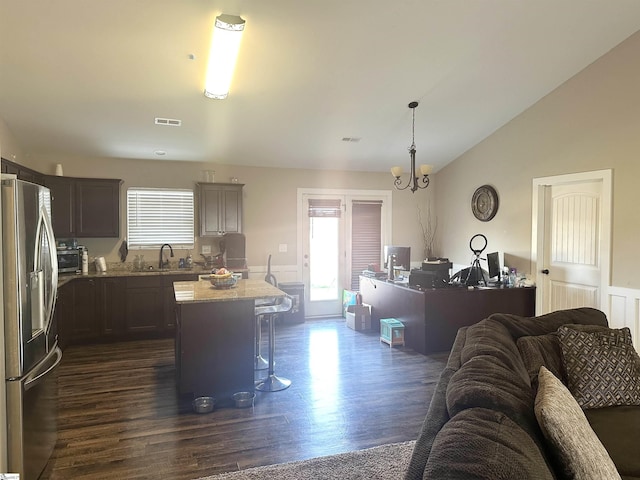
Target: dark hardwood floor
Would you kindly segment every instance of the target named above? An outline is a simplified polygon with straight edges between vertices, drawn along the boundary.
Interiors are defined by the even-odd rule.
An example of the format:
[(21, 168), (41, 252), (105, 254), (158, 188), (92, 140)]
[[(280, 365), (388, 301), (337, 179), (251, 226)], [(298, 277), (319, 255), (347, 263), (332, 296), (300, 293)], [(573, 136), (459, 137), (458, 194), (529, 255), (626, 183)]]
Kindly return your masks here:
[(257, 392), (254, 409), (217, 408), (210, 414), (193, 414), (190, 397), (180, 397), (176, 394), (173, 340), (167, 339), (73, 347), (66, 349), (59, 371), (60, 402), (58, 443), (41, 479), (192, 479), (253, 466), (305, 459), (416, 438), (438, 378), (446, 362), (447, 354), (422, 355), (401, 347), (390, 348), (374, 333), (355, 332), (346, 327), (343, 319), (326, 319), (291, 325), (277, 325), (276, 374), (292, 379), (292, 386), (287, 390), (271, 393)]

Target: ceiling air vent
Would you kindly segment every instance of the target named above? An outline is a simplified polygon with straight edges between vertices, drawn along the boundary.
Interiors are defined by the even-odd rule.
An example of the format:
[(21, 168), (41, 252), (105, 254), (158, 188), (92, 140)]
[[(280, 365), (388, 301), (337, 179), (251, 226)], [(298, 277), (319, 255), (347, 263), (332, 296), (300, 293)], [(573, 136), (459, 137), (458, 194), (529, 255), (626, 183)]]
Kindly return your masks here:
[(164, 118), (156, 117), (155, 120), (155, 124), (159, 125), (176, 126), (181, 126), (181, 120), (175, 119)]

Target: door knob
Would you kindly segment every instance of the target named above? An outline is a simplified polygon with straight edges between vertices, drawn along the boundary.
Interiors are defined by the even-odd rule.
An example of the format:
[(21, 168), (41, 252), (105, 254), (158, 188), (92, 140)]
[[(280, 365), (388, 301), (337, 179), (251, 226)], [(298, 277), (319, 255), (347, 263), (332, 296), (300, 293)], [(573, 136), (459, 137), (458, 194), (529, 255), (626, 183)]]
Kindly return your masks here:
[(548, 275), (550, 273), (548, 269), (544, 269), (540, 272), (546, 275)]

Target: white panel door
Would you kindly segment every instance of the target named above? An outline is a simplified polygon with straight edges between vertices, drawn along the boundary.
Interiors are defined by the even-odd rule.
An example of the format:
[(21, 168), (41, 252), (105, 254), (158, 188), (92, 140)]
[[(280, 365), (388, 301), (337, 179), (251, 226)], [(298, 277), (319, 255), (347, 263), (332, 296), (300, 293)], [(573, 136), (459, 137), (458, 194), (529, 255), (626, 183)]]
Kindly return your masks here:
[(600, 309), (601, 284), (601, 265), (600, 254), (602, 181), (592, 181), (565, 185), (554, 185), (546, 188), (545, 209), (545, 244), (543, 260), (543, 297), (544, 313), (557, 310), (587, 306)]

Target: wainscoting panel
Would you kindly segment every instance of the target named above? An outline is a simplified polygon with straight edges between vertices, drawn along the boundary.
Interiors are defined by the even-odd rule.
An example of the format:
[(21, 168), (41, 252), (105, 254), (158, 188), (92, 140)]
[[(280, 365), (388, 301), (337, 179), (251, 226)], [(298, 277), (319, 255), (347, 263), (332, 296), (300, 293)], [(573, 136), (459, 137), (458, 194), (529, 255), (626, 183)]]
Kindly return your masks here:
[(608, 304), (605, 311), (611, 327), (616, 328), (629, 327), (631, 331), (635, 349), (640, 351), (640, 341), (639, 337), (640, 329), (640, 290), (609, 286), (607, 289)]
[[(298, 269), (297, 265), (277, 265), (271, 264), (271, 274), (276, 278), (277, 282), (293, 282), (302, 281), (297, 278), (298, 273)], [(267, 265), (249, 265), (249, 278), (254, 279), (264, 279), (267, 273)]]

